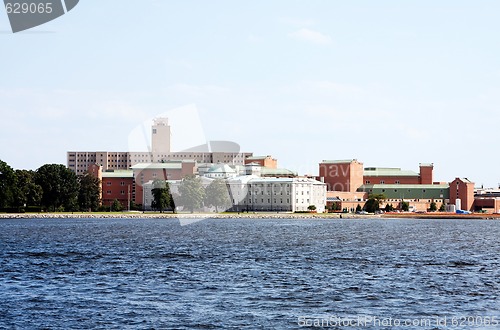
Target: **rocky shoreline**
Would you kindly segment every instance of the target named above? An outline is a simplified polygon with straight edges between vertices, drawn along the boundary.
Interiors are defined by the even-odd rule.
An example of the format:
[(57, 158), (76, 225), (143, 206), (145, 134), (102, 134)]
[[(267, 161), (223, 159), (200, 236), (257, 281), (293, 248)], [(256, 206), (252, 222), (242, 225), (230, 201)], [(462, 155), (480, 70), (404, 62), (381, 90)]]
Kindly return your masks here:
[(121, 213), (0, 213), (0, 219), (170, 219), (205, 219), (209, 218), (224, 219), (365, 219), (382, 218), (387, 220), (392, 219), (410, 218), (414, 219), (473, 219), (496, 220), (500, 219), (500, 215), (484, 214), (472, 214), (466, 215), (430, 213), (422, 214), (409, 213), (374, 215), (342, 214), (336, 213), (321, 214), (311, 213), (213, 213), (179, 213), (175, 214), (169, 213), (153, 213), (131, 212), (125, 212)]
[(8, 213), (0, 214), (0, 219), (150, 219), (148, 218), (165, 219), (173, 218), (178, 219), (203, 219), (207, 218), (228, 219), (341, 219), (356, 219), (381, 218), (377, 215), (336, 214), (294, 213), (205, 213), (188, 213), (179, 213), (175, 214), (169, 213), (153, 213), (126, 212), (122, 213), (112, 213), (108, 214), (104, 213), (18, 213)]

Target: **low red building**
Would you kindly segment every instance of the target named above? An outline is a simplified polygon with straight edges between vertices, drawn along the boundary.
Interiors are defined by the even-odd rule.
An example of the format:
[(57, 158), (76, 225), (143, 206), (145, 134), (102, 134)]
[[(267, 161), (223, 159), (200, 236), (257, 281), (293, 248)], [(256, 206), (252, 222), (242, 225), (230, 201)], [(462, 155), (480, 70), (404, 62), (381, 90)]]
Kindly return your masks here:
[[(469, 211), (473, 211), (474, 201), (474, 183), (466, 178), (457, 178), (450, 183), (449, 192), (449, 200), (450, 204), (456, 205), (458, 209)], [(460, 205), (457, 205), (457, 200), (460, 200)]]
[(132, 170), (116, 170), (114, 171), (106, 171), (102, 172), (102, 205), (110, 208), (116, 198), (122, 205), (123, 209), (128, 209), (131, 201), (134, 202), (136, 195), (136, 189)]
[(135, 203), (143, 205), (143, 184), (151, 180), (180, 180), (189, 175), (194, 175), (196, 170), (196, 162), (191, 160), (185, 160), (183, 161), (172, 161), (161, 163), (149, 163), (137, 164), (131, 167), (133, 172), (133, 177), (135, 180), (136, 185), (135, 196)]

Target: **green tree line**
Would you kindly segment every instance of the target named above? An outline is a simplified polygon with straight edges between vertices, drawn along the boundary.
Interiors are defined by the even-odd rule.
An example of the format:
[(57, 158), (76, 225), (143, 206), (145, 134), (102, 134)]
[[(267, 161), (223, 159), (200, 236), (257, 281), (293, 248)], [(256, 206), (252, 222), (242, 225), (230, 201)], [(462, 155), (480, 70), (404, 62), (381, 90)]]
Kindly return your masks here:
[(178, 194), (172, 194), (168, 182), (158, 180), (153, 183), (152, 193), (153, 197), (152, 206), (153, 210), (162, 212), (167, 211), (176, 211), (176, 206), (181, 206), (186, 211), (194, 212), (202, 210), (205, 207), (214, 207), (216, 212), (220, 210), (225, 210), (232, 205), (229, 198), (228, 189), (224, 180), (218, 179), (212, 181), (208, 186), (204, 187), (200, 178), (193, 175), (188, 175), (180, 182)]
[(60, 164), (46, 164), (34, 171), (30, 170), (15, 170), (5, 162), (0, 159), (0, 210), (5, 211), (18, 212), (31, 211), (64, 211), (68, 212), (77, 211), (94, 211), (98, 209), (100, 204), (100, 195), (101, 183), (99, 179), (88, 173), (78, 176), (72, 171)]

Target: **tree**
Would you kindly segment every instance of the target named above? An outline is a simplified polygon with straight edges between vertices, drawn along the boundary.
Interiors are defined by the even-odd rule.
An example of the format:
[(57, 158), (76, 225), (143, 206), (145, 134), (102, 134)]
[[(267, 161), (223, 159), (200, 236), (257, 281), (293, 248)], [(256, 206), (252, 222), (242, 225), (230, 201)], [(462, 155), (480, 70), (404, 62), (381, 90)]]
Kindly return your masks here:
[(16, 176), (14, 170), (6, 163), (0, 160), (0, 209), (5, 208), (9, 208), (14, 206), (14, 202), (16, 182)]
[(314, 205), (309, 205), (307, 209), (308, 209), (308, 211), (312, 212), (316, 211), (316, 206)]
[(111, 207), (111, 211), (114, 212), (119, 212), (123, 211), (123, 205), (120, 203), (118, 199), (114, 199), (112, 204)]
[(333, 211), (341, 211), (342, 207), (341, 209), (341, 203), (339, 202), (333, 202), (330, 207), (330, 210)]
[(435, 201), (431, 202), (429, 209), (429, 211), (433, 212), (437, 211), (437, 206), (435, 202), (433, 202)]
[(446, 210), (445, 204), (443, 203), (442, 203), (439, 209), (439, 212), (445, 212)]
[(379, 205), (379, 200), (373, 198), (369, 198), (365, 204), (364, 208), (366, 212), (373, 213), (376, 211), (380, 210), (379, 209), (380, 203)]
[(371, 194), (370, 193), (369, 198), (365, 204), (364, 208), (367, 212), (372, 213), (373, 213), (379, 210), (381, 201), (385, 200), (386, 196), (382, 194)]
[(78, 202), (80, 210), (85, 211), (89, 210), (90, 211), (98, 209), (101, 202), (101, 183), (100, 179), (88, 172), (78, 177), (79, 190), (78, 195)]
[(173, 198), (171, 194), (169, 185), (166, 181), (155, 180), (153, 184), (152, 195), (153, 193), (153, 200), (151, 205), (154, 210), (158, 210), (161, 214), (165, 210), (169, 208), (175, 211), (175, 206)]
[(179, 187), (180, 197), (180, 204), (189, 209), (193, 213), (195, 209), (198, 209), (202, 207), (205, 194), (200, 178), (193, 175), (187, 175), (182, 181)]
[(409, 202), (402, 201), (404, 202), (401, 203), (401, 207), (402, 211), (408, 212), (409, 210)]
[(28, 170), (16, 170), (15, 172), (17, 183), (15, 188), (14, 199), (14, 203), (18, 210), (19, 211), (26, 206), (39, 206), (42, 198), (43, 191), (41, 186), (35, 183), (35, 172)]
[(358, 213), (362, 211), (362, 208), (360, 204), (359, 203), (356, 207), (355, 212)]
[(42, 194), (41, 203), (46, 209), (50, 209), (54, 211), (57, 209), (63, 209), (66, 211), (75, 211), (78, 207), (78, 181), (75, 173), (68, 169), (64, 165), (56, 164), (47, 164), (37, 169), (35, 176), (35, 183), (41, 187), (43, 192)]
[(218, 207), (225, 209), (229, 207), (231, 202), (230, 199), (227, 187), (224, 181), (220, 179), (216, 179), (211, 182), (208, 186), (205, 191), (205, 205), (215, 207), (215, 211), (218, 212)]
[(394, 211), (394, 208), (392, 204), (386, 204), (385, 208), (385, 212), (390, 212)]

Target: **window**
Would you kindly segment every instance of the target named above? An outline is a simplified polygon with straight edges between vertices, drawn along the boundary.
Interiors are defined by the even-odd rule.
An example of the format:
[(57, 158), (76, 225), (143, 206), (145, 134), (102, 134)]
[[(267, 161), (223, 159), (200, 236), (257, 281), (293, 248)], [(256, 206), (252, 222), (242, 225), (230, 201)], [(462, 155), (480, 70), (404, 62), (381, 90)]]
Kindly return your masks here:
[(120, 186), (125, 186), (125, 182), (123, 180), (121, 183), (120, 181)]
[(382, 180), (381, 179), (380, 184), (385, 184), (385, 182), (386, 181)]
[(395, 184), (400, 184), (400, 182), (401, 181), (397, 180), (396, 179)]
[(107, 186), (111, 186), (111, 181), (107, 181), (106, 184)]
[(366, 184), (370, 184), (370, 180), (366, 180), (365, 183)]

